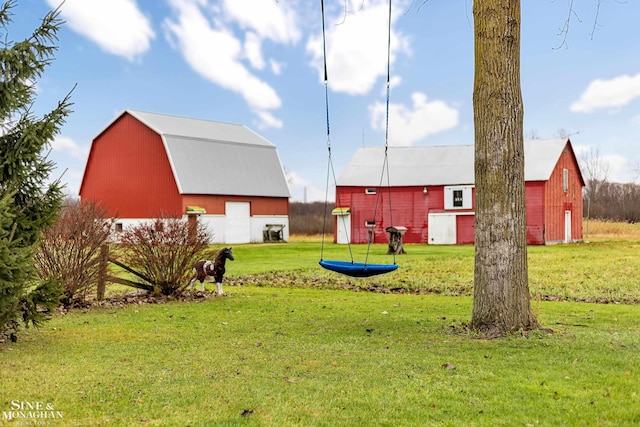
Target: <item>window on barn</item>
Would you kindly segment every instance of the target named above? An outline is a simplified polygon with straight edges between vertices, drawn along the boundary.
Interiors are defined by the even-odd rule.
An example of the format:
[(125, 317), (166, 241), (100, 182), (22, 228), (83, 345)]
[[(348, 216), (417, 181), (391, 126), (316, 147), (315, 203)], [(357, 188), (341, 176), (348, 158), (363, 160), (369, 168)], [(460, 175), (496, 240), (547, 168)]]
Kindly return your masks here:
[(121, 223), (115, 223), (115, 232), (119, 233), (123, 231), (123, 224)]
[(365, 194), (376, 194), (376, 189), (374, 188), (366, 188), (365, 190)]
[(463, 191), (461, 190), (453, 190), (453, 207), (460, 208), (464, 207), (463, 206)]
[(375, 221), (365, 221), (365, 227), (375, 227), (376, 223)]
[(563, 169), (563, 190), (566, 194), (568, 191), (568, 186), (569, 188), (568, 179), (568, 169), (564, 168), (566, 169)]
[(444, 198), (445, 196), (444, 205), (445, 209), (472, 209), (472, 190), (473, 186), (449, 186), (444, 188)]

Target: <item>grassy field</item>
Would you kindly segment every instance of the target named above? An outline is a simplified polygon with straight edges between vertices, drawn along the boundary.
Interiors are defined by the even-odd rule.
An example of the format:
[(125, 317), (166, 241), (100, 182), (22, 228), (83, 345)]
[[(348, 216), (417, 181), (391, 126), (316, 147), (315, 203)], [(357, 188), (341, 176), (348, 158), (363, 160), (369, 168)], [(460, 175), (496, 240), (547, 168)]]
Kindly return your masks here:
[(393, 426), (519, 426), (535, 425), (572, 426), (631, 426), (640, 424), (639, 338), (639, 306), (556, 302), (542, 302), (538, 305), (540, 321), (556, 330), (554, 334), (533, 333), (489, 341), (471, 339), (462, 331), (471, 311), (471, 298), (421, 295), (361, 293), (307, 289), (279, 289), (244, 287), (230, 290), (230, 296), (200, 302), (134, 306), (77, 312), (55, 319), (40, 331), (31, 331), (20, 342), (2, 350), (0, 404), (2, 411), (8, 411), (12, 401), (46, 402), (63, 416), (50, 425), (177, 426), (225, 425), (284, 426), (388, 425)]
[[(235, 262), (228, 262), (227, 296), (161, 304), (110, 306), (72, 311), (64, 316), (58, 315), (39, 330), (29, 329), (18, 342), (0, 346), (0, 413), (5, 425), (105, 426), (499, 426), (631, 426), (640, 425), (640, 311), (637, 274), (639, 238), (629, 234), (593, 233), (589, 244), (530, 247), (530, 279), (538, 320), (555, 333), (529, 332), (491, 341), (474, 339), (465, 328), (472, 311), (473, 247), (407, 245), (408, 255), (398, 256), (399, 271), (377, 278), (361, 280), (344, 278), (318, 268), (319, 246), (315, 238), (276, 245), (234, 245)], [(49, 419), (25, 419), (15, 407), (22, 407), (26, 418), (38, 404), (49, 407)], [(346, 247), (327, 245), (324, 258), (345, 259)], [(382, 245), (372, 248), (372, 262), (389, 262)], [(354, 258), (363, 257), (364, 248), (355, 246)], [(577, 301), (610, 302), (598, 304)]]
[[(288, 244), (244, 245), (234, 247), (235, 261), (227, 264), (227, 283), (234, 285), (255, 285), (273, 287), (296, 287), (332, 289), (370, 290), (379, 292), (432, 293), (451, 296), (471, 296), (473, 291), (473, 277), (474, 247), (470, 245), (460, 246), (405, 245), (406, 253), (395, 258), (400, 267), (395, 273), (364, 279), (355, 279), (325, 271), (317, 266), (321, 253), (319, 238), (306, 238)], [(640, 228), (603, 223), (592, 223), (590, 227), (594, 230), (589, 243), (529, 247), (529, 273), (530, 291), (534, 300), (557, 300), (614, 303), (640, 303), (640, 297), (640, 238)], [(324, 259), (350, 260), (350, 255), (347, 246), (324, 243)], [(394, 257), (386, 255), (386, 245), (373, 245), (368, 260), (375, 263), (391, 263)], [(365, 261), (367, 245), (353, 245), (352, 249), (354, 261)]]
[(640, 224), (633, 224), (617, 222), (594, 220), (590, 221), (583, 221), (583, 233), (585, 236), (585, 241), (589, 241), (591, 237), (599, 240), (612, 238), (620, 240), (621, 239), (625, 240), (632, 239), (636, 240), (640, 239)]

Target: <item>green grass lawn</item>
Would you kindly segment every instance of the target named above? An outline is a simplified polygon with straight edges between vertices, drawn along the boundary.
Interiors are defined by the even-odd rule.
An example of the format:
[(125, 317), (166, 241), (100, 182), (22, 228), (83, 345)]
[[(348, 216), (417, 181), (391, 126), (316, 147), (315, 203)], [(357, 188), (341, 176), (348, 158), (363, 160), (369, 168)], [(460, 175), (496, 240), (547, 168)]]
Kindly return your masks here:
[[(233, 284), (256, 284), (268, 286), (363, 289), (385, 291), (427, 293), (456, 296), (464, 295), (471, 296), (473, 292), (474, 247), (470, 245), (461, 246), (405, 245), (407, 254), (397, 256), (396, 261), (400, 267), (396, 272), (367, 279), (353, 279), (323, 270), (317, 265), (321, 255), (319, 242), (307, 241), (288, 244), (262, 245), (240, 245), (233, 248), (236, 261), (227, 263), (226, 282)], [(533, 299), (597, 302), (640, 303), (640, 241), (612, 240), (602, 240), (584, 244), (541, 246), (529, 246), (529, 275), (530, 289)], [(324, 259), (350, 260), (349, 250), (345, 245), (325, 244)], [(393, 263), (393, 257), (386, 254), (386, 245), (372, 245), (368, 261), (375, 263)], [(367, 245), (352, 245), (353, 257), (356, 262), (364, 262), (366, 255)]]
[[(464, 329), (471, 316), (470, 288), (473, 280), (473, 247), (407, 245), (408, 255), (397, 257), (400, 271), (366, 280), (348, 279), (318, 268), (319, 250), (317, 242), (234, 246), (235, 262), (228, 262), (227, 296), (193, 301), (74, 310), (20, 336), (20, 342), (0, 346), (0, 414), (6, 418), (14, 405), (28, 402), (49, 404), (61, 417), (42, 421), (64, 426), (204, 426), (208, 425), (291, 426), (628, 426), (640, 425), (640, 304), (597, 304), (573, 301), (592, 300), (638, 302), (636, 242), (602, 242), (585, 245), (568, 245), (530, 248), (530, 278), (533, 294), (541, 296), (532, 302), (541, 323), (555, 333), (530, 332), (495, 340), (474, 340)], [(345, 259), (345, 247), (328, 246), (325, 259)], [(387, 262), (391, 258), (373, 251), (374, 262)], [(34, 425), (18, 419), (6, 425)], [(383, 253), (383, 245), (373, 249)]]

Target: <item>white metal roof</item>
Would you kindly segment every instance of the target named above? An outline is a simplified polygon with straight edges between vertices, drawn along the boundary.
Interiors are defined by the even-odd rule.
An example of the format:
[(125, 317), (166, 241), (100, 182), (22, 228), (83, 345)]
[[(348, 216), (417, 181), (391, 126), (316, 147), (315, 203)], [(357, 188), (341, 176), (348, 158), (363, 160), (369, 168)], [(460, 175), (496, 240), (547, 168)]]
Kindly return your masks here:
[[(388, 147), (389, 179), (391, 186), (455, 185), (474, 184), (474, 145), (459, 145), (455, 146), (434, 146)], [(540, 139), (525, 141), (524, 145), (525, 157), (525, 181), (544, 181), (548, 180), (565, 147), (570, 141), (564, 137), (556, 139)], [(384, 147), (365, 147), (358, 150), (336, 180), (338, 186), (380, 186), (384, 157)], [(386, 185), (386, 173), (381, 184)]]
[(223, 122), (182, 117), (178, 116), (146, 112), (134, 110), (125, 110), (130, 114), (161, 135), (168, 135), (191, 138), (232, 142), (260, 145), (275, 147), (274, 145), (245, 126), (240, 124), (227, 123)]
[(290, 193), (281, 163), (276, 150), (276, 146), (243, 125), (196, 119), (130, 110), (125, 111), (159, 134), (162, 138), (179, 190), (181, 194), (215, 194), (276, 197), (290, 197)]

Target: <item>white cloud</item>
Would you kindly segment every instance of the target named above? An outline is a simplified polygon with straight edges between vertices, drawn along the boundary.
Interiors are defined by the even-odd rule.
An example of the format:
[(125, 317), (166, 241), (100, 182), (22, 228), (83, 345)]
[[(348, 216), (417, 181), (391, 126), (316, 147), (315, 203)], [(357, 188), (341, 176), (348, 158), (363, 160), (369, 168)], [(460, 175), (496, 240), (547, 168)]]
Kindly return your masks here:
[[(442, 101), (428, 101), (426, 95), (416, 91), (412, 96), (413, 106), (408, 106), (393, 103), (389, 105), (389, 145), (408, 146), (429, 136), (455, 127), (458, 123), (458, 111)], [(378, 102), (369, 107), (371, 118), (371, 127), (376, 130), (384, 131), (386, 124), (386, 103)]]
[(581, 96), (579, 100), (573, 103), (570, 107), (570, 111), (586, 113), (600, 109), (621, 107), (628, 104), (636, 98), (640, 98), (640, 73), (634, 76), (624, 75), (608, 80), (596, 79), (591, 82)]
[(241, 28), (253, 31), (258, 34), (260, 38), (271, 40), (278, 43), (289, 44), (294, 44), (300, 39), (301, 33), (297, 24), (298, 19), (294, 11), (289, 6), (288, 2), (282, 2), (259, 0), (224, 0), (223, 3), (224, 14), (225, 18), (236, 22)]
[(245, 41), (244, 45), (245, 55), (253, 67), (260, 70), (264, 68), (265, 64), (261, 49), (261, 40), (255, 33), (251, 32), (247, 32), (245, 36)]
[(258, 110), (280, 108), (281, 100), (271, 86), (249, 72), (241, 60), (244, 54), (241, 43), (229, 29), (213, 29), (195, 2), (188, 0), (172, 0), (172, 4), (179, 10), (178, 22), (165, 21), (166, 28), (169, 33), (177, 38), (178, 47), (191, 67), (202, 76), (219, 85), (230, 90), (240, 93), (251, 107)]
[(325, 199), (332, 201), (334, 200), (335, 189), (330, 189), (328, 197), (326, 195), (326, 191), (313, 185), (311, 182), (296, 172), (285, 169), (285, 173), (291, 195), (292, 201), (305, 202), (310, 202), (325, 201)]
[(631, 175), (631, 166), (629, 162), (629, 158), (621, 155), (612, 154), (603, 156), (603, 161), (608, 167), (609, 172), (608, 181), (615, 182), (628, 182), (632, 180)]
[(73, 30), (96, 43), (106, 52), (133, 60), (150, 48), (150, 42), (155, 36), (149, 20), (138, 8), (135, 0), (66, 0), (62, 2), (58, 0), (46, 0), (53, 9), (61, 5), (61, 16)]
[[(342, 9), (326, 17), (325, 22), (327, 49), (328, 82), (332, 90), (356, 95), (368, 93), (380, 77), (386, 77), (388, 54), (388, 2), (384, 0), (370, 1), (363, 7), (359, 1), (351, 1), (345, 3), (343, 7), (347, 7), (347, 13)], [(392, 17), (391, 52), (391, 64), (395, 61), (396, 56), (401, 53), (410, 54), (408, 38), (392, 28), (398, 16), (396, 11)], [(307, 51), (312, 55), (312, 63), (318, 70), (322, 79), (324, 79), (322, 34), (315, 37), (311, 37), (307, 44)], [(403, 10), (396, 5), (395, 11)]]
[(276, 75), (280, 75), (283, 65), (279, 62), (272, 59), (269, 62), (270, 67), (272, 72)]
[[(167, 37), (182, 54), (189, 65), (199, 74), (210, 81), (224, 88), (240, 94), (252, 110), (262, 121), (260, 125), (266, 127), (282, 127), (282, 122), (274, 117), (271, 111), (281, 107), (281, 99), (273, 88), (256, 74), (250, 71), (247, 65), (260, 71), (265, 67), (262, 45), (266, 39), (279, 43), (295, 43), (300, 37), (294, 13), (281, 3), (258, 0), (241, 0), (225, 1), (221, 9), (206, 0), (169, 0), (176, 13), (175, 19), (165, 19), (164, 26)], [(234, 24), (246, 30), (243, 44), (233, 30)], [(269, 62), (273, 68), (273, 62), (269, 58)]]
[(65, 171), (64, 177), (64, 181), (66, 181), (66, 189), (65, 193), (71, 195), (78, 195), (79, 193), (80, 186), (83, 176), (83, 172), (74, 169), (70, 169)]
[(89, 147), (78, 144), (70, 138), (66, 137), (58, 136), (52, 141), (51, 147), (53, 151), (62, 152), (67, 154), (74, 158), (79, 160), (86, 161), (89, 151)]
[(281, 120), (277, 119), (277, 118), (267, 111), (256, 111), (256, 113), (261, 122), (257, 125), (261, 128), (265, 128), (267, 127), (274, 128), (282, 128), (283, 124)]
[(50, 177), (51, 181), (61, 178), (63, 183), (66, 183), (66, 187), (65, 192), (69, 194), (78, 195), (80, 185), (83, 175), (82, 170), (78, 170), (77, 164), (85, 164), (87, 160), (89, 152), (89, 146), (79, 144), (69, 137), (58, 136), (54, 138), (51, 144), (52, 153), (56, 154), (52, 158), (57, 165), (55, 170)]

